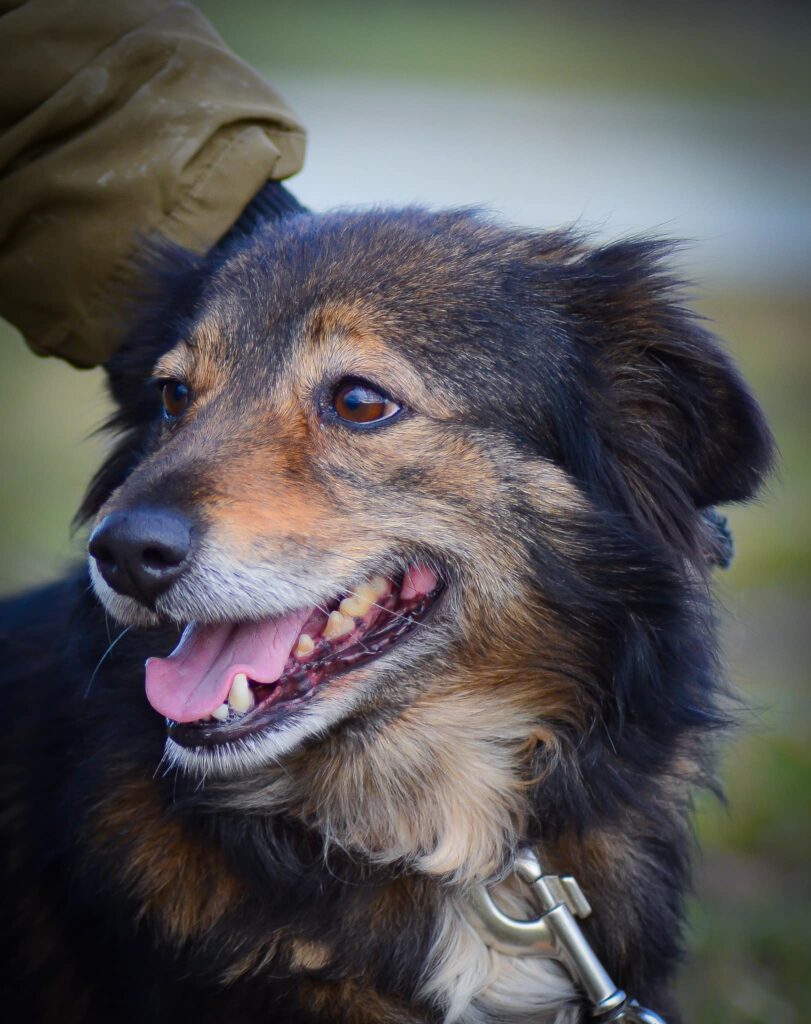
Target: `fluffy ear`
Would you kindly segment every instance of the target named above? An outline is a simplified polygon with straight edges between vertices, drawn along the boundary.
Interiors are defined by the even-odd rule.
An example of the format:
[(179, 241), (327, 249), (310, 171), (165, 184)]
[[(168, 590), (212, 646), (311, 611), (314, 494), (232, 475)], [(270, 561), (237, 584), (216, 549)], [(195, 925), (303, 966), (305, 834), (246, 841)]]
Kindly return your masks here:
[(672, 246), (664, 242), (631, 240), (592, 251), (578, 260), (572, 292), (572, 308), (579, 338), (597, 364), (601, 385), (596, 413), (603, 444), (618, 458), (635, 497), (649, 509), (663, 498), (694, 509), (752, 497), (773, 463), (773, 440), (762, 413), (745, 382), (720, 345), (680, 303), (679, 285), (663, 268), (663, 259), (671, 254)]
[(193, 315), (206, 281), (212, 272), (212, 262), (180, 248), (164, 244), (147, 247), (143, 262), (143, 288), (130, 301), (122, 312), (122, 345), (106, 366), (108, 386), (115, 408), (104, 428), (118, 434), (118, 440), (105, 462), (93, 478), (75, 518), (78, 526), (92, 518), (113, 490), (125, 480), (140, 458), (159, 409), (157, 390), (150, 385), (150, 374), (159, 357), (180, 339)]

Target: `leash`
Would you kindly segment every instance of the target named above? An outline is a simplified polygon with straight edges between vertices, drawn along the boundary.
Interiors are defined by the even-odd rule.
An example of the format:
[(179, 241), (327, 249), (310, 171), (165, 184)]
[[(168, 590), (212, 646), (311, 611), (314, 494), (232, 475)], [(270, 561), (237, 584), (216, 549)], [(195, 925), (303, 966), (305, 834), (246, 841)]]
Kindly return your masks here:
[(666, 1024), (661, 1017), (630, 999), (613, 982), (589, 944), (576, 919), (590, 916), (591, 907), (573, 876), (557, 876), (544, 873), (539, 859), (531, 849), (522, 846), (516, 857), (514, 875), (532, 889), (542, 911), (541, 917), (531, 920), (516, 920), (504, 913), (497, 905), (487, 886), (476, 886), (466, 894), (471, 921), (487, 945), (500, 952), (515, 956), (533, 955), (552, 959), (562, 963), (588, 1001), (598, 1024)]

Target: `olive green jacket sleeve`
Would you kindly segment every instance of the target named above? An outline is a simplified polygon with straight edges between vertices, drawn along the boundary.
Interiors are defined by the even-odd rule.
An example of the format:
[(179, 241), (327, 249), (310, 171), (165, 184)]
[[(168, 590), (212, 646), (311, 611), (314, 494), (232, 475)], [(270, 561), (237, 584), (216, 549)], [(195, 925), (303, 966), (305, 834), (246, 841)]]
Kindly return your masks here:
[(201, 14), (190, 5), (172, 0), (0, 0), (0, 314), (17, 326), (37, 353), (59, 355), (77, 365), (92, 366), (109, 358), (118, 343), (124, 300), (137, 284), (139, 246), (156, 234), (196, 251), (204, 251), (223, 235), (266, 180), (288, 177), (300, 169), (304, 150), (304, 130), (278, 94), (253, 70), (233, 54)]

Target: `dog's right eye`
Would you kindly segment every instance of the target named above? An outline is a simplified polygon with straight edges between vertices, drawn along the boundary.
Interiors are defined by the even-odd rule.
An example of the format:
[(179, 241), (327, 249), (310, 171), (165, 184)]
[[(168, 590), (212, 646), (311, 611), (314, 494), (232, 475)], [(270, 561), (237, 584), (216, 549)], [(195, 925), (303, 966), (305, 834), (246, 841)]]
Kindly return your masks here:
[(190, 400), (190, 388), (182, 382), (177, 380), (164, 380), (161, 385), (161, 394), (165, 416), (169, 419), (177, 419), (185, 412)]
[(401, 406), (386, 395), (364, 381), (350, 378), (340, 382), (332, 397), (332, 408), (340, 420), (347, 424), (358, 426), (370, 426), (392, 418), (401, 411)]

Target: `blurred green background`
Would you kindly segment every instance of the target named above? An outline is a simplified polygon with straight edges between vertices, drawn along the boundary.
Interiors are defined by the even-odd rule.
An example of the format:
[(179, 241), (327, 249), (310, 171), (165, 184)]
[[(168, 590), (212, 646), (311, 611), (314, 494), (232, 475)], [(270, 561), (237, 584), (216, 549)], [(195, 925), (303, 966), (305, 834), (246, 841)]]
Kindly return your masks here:
[[(702, 798), (698, 815), (701, 855), (691, 916), (690, 958), (682, 977), (683, 1000), (689, 1021), (795, 1024), (811, 1019), (811, 903), (808, 880), (811, 774), (808, 654), (811, 629), (811, 456), (809, 452), (811, 197), (808, 180), (811, 151), (810, 5), (725, 3), (423, 3), (210, 1), (200, 4), (235, 50), (268, 74), (311, 129), (308, 165), (290, 187), (314, 208), (371, 202), (483, 203), (518, 222), (549, 226), (577, 220), (603, 237), (645, 229), (693, 240), (682, 257), (684, 272), (697, 282), (694, 305), (713, 320), (765, 405), (781, 448), (781, 470), (758, 505), (730, 511), (739, 551), (733, 569), (717, 581), (726, 614), (726, 644), (733, 675), (751, 708), (724, 761), (729, 808)], [(12, 327), (0, 323), (0, 445), (4, 486), (0, 503), (0, 587), (4, 591), (51, 578), (82, 549), (81, 538), (70, 537), (69, 521), (106, 441), (92, 434), (107, 410), (101, 371), (82, 372), (30, 355)]]

